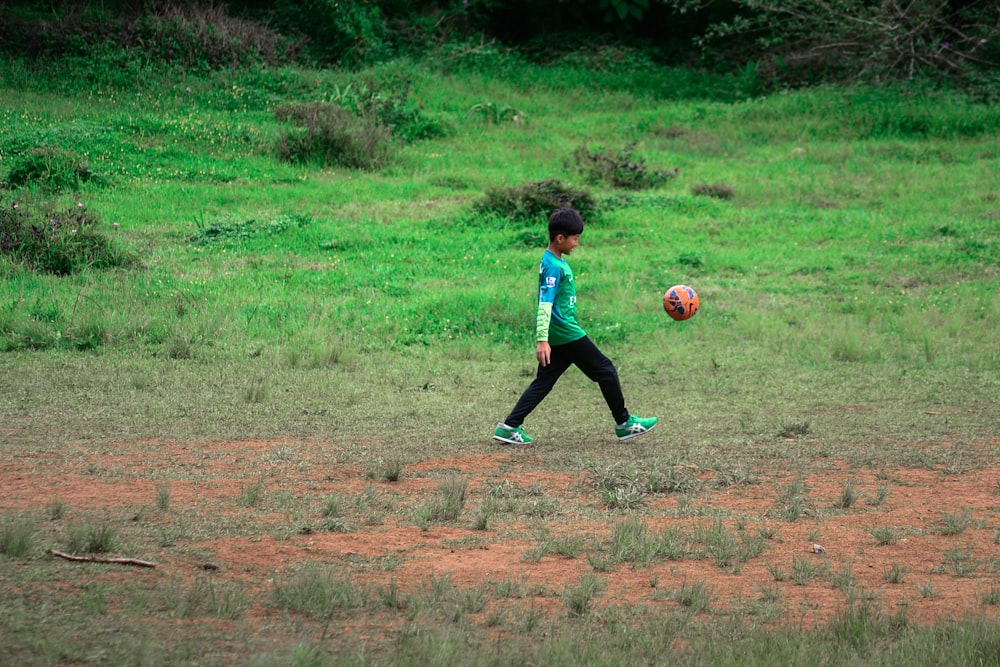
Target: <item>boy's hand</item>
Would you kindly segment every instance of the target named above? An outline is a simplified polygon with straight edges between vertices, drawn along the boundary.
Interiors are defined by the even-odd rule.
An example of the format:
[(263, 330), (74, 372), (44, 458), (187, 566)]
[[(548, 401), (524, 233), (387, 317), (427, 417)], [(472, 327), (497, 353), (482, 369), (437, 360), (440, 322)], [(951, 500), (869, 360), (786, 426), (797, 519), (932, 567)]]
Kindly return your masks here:
[(547, 341), (539, 341), (536, 350), (536, 357), (540, 365), (544, 367), (550, 363), (551, 351), (551, 347)]

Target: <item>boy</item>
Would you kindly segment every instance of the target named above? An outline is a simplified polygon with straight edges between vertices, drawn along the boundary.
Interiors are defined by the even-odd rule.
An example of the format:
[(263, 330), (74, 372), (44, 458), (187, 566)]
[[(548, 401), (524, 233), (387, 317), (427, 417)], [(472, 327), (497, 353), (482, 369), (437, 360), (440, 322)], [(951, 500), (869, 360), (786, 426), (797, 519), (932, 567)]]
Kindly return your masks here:
[(626, 408), (616, 368), (588, 337), (576, 320), (576, 290), (572, 271), (564, 258), (578, 246), (584, 223), (579, 213), (575, 209), (564, 208), (553, 211), (548, 223), (550, 241), (541, 261), (536, 322), (536, 331), (538, 368), (535, 380), (529, 385), (505, 420), (496, 427), (493, 438), (509, 444), (526, 444), (534, 441), (521, 427), (524, 420), (550, 392), (561, 375), (574, 363), (591, 380), (598, 384), (615, 421), (615, 432), (619, 440), (626, 440), (647, 432), (656, 425), (658, 418), (642, 418), (631, 415)]

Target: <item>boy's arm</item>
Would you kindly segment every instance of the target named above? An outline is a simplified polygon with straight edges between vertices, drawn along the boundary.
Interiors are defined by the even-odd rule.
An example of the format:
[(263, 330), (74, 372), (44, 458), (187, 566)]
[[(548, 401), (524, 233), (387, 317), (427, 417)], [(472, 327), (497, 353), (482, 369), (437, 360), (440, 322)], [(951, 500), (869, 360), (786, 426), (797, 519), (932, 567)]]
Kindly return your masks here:
[(551, 349), (548, 339), (553, 308), (559, 277), (558, 272), (552, 271), (543, 273), (540, 279), (539, 297), (538, 308), (536, 314), (536, 339), (537, 343), (536, 358), (541, 366), (547, 366), (550, 361)]

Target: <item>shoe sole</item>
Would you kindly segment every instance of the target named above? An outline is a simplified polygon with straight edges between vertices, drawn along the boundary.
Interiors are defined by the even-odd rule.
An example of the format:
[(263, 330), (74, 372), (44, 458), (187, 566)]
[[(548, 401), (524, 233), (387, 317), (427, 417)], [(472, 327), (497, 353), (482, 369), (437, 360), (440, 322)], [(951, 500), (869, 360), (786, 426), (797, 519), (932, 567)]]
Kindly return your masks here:
[(617, 436), (619, 441), (623, 441), (649, 433), (652, 430), (657, 426), (654, 424), (647, 429), (639, 432), (633, 433), (628, 434), (624, 436)]
[(518, 445), (531, 444), (530, 441), (517, 440), (501, 437), (502, 436), (492, 435), (493, 439), (501, 442), (509, 444)]

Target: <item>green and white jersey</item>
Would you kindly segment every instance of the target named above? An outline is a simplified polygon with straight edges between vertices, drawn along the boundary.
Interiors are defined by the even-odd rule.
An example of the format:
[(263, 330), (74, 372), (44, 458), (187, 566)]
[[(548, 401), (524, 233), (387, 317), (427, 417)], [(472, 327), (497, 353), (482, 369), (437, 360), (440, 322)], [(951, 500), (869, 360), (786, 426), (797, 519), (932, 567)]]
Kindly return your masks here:
[(576, 291), (573, 273), (568, 263), (547, 248), (541, 260), (538, 295), (538, 306), (536, 318), (536, 341), (548, 341), (550, 345), (561, 345), (583, 338), (586, 334), (576, 320)]

